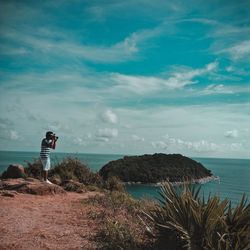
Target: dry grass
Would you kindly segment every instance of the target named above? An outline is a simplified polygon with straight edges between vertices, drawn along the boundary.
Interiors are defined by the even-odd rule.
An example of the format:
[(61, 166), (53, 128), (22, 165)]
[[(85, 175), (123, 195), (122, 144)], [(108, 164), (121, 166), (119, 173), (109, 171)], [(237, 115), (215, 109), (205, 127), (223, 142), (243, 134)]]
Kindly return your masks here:
[(98, 209), (89, 212), (89, 218), (95, 220), (101, 226), (99, 232), (93, 240), (97, 242), (100, 249), (127, 249), (131, 250), (138, 249), (152, 249), (152, 240), (148, 237), (144, 221), (150, 222), (142, 212), (142, 206), (144, 209), (146, 204), (151, 204), (150, 201), (142, 201), (134, 200), (131, 196), (124, 192), (113, 191), (113, 192), (107, 191), (102, 195), (98, 195), (89, 199), (87, 202), (94, 206)]

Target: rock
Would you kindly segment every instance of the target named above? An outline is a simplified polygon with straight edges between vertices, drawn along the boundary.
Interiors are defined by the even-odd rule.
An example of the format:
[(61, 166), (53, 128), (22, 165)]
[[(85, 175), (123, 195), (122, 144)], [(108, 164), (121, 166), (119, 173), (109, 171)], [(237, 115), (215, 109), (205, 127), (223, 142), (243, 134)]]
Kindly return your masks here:
[(12, 164), (10, 165), (9, 165), (8, 169), (2, 174), (2, 178), (4, 179), (13, 178), (22, 178), (26, 177), (25, 173), (24, 168), (22, 165), (18, 164)]
[(86, 192), (86, 186), (83, 184), (77, 181), (73, 180), (66, 180), (68, 181), (64, 181), (62, 184), (62, 185), (66, 191), (71, 191), (81, 193)]
[(65, 190), (61, 187), (57, 185), (51, 184), (46, 183), (46, 182), (31, 178), (27, 179), (20, 178), (16, 179), (11, 179), (1, 180), (0, 185), (0, 190), (13, 190), (19, 193), (27, 193), (37, 195), (43, 195), (56, 194), (65, 193)]
[(58, 175), (57, 174), (53, 175), (53, 176), (49, 178), (52, 183), (57, 185), (61, 185), (62, 183), (61, 177)]
[(1, 190), (0, 189), (0, 194), (3, 196), (11, 197), (15, 197), (15, 195), (19, 194), (15, 191)]

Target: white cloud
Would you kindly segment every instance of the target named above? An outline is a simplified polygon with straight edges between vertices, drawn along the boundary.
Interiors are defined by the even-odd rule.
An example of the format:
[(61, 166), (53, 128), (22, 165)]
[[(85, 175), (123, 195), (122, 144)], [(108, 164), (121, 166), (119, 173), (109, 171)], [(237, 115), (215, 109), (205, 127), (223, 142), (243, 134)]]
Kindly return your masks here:
[(74, 138), (73, 139), (73, 143), (80, 146), (86, 145), (86, 143), (82, 138), (78, 137)]
[(235, 130), (228, 131), (225, 133), (225, 137), (230, 138), (236, 138), (240, 135), (239, 134), (238, 130), (234, 129)]
[(218, 65), (218, 62), (214, 62), (207, 64), (204, 68), (194, 69), (190, 69), (179, 72), (174, 72), (171, 77), (169, 77), (165, 83), (165, 86), (169, 87), (171, 89), (182, 88), (188, 85), (196, 83), (196, 82), (193, 78), (207, 74), (217, 69)]
[(234, 72), (236, 70), (233, 66), (229, 66), (224, 69), (228, 72)]
[[(165, 32), (167, 23), (163, 23), (151, 29), (143, 29), (129, 34), (120, 41), (110, 45), (101, 44), (97, 45), (87, 45), (84, 41), (80, 43), (76, 39), (71, 38), (72, 34), (68, 35), (66, 30), (60, 31), (55, 31), (43, 28), (25, 30), (21, 27), (12, 28), (6, 27), (0, 30), (1, 36), (9, 43), (0, 44), (1, 52), (4, 54), (12, 55), (29, 56), (30, 61), (33, 57), (37, 60), (48, 62), (47, 56), (49, 53), (50, 59), (50, 63), (55, 59), (61, 58), (69, 60), (72, 59), (85, 59), (83, 60), (104, 63), (114, 63), (121, 62), (133, 59), (134, 60), (140, 51), (150, 39), (159, 36)], [(12, 44), (21, 44), (17, 46)]]
[(108, 139), (114, 138), (118, 136), (118, 130), (115, 128), (106, 128), (102, 129), (98, 129), (97, 133), (96, 134), (96, 138), (97, 140), (106, 141), (106, 142), (110, 140)]
[(154, 147), (152, 148), (159, 149), (167, 149), (168, 147), (168, 145), (163, 141), (154, 141), (156, 142), (151, 142), (151, 145)]
[(52, 130), (54, 133), (54, 131), (58, 131), (61, 127), (60, 123), (59, 122), (55, 122), (51, 124), (48, 124), (47, 126), (47, 130)]
[(111, 77), (116, 86), (113, 87), (113, 90), (124, 91), (124, 90), (138, 94), (142, 95), (144, 94), (151, 93), (151, 92), (159, 90), (162, 85), (163, 85), (165, 81), (166, 80), (155, 77), (134, 76), (121, 74), (117, 73), (112, 73)]
[(137, 76), (127, 75), (116, 73), (111, 74), (111, 80), (117, 85), (112, 87), (121, 91), (126, 90), (138, 94), (142, 95), (151, 93), (157, 91), (162, 91), (162, 89), (171, 89), (169, 90), (181, 89), (188, 85), (198, 83), (194, 78), (207, 74), (216, 70), (218, 66), (218, 62), (214, 62), (207, 64), (204, 68), (194, 69), (180, 69), (170, 73), (169, 77), (142, 76)]
[(118, 118), (116, 114), (111, 110), (106, 110), (102, 115), (102, 119), (103, 121), (108, 123), (115, 124), (118, 122)]
[(233, 89), (225, 86), (226, 85), (220, 84), (211, 84), (207, 86), (202, 92), (202, 94), (208, 95), (209, 94), (232, 94), (234, 93)]
[(207, 140), (200, 140), (202, 141), (194, 142), (190, 142), (186, 145), (189, 147), (193, 150), (199, 152), (211, 152), (215, 151), (219, 149), (219, 147), (216, 143), (205, 141)]
[(10, 140), (11, 140), (15, 141), (20, 139), (20, 136), (18, 132), (14, 130), (10, 130), (10, 135), (9, 133)]
[(97, 46), (91, 45), (81, 44), (69, 39), (69, 37), (65, 38), (62, 36), (60, 40), (55, 39), (51, 31), (52, 35), (47, 37), (42, 37), (34, 31), (33, 33), (29, 34), (25, 32), (17, 30), (1, 30), (1, 36), (7, 40), (22, 44), (22, 49), (20, 54), (20, 49), (16, 50), (10, 45), (0, 45), (5, 47), (4, 53), (10, 55), (14, 53), (22, 55), (23, 54), (28, 54), (31, 56), (35, 56), (41, 60), (49, 54), (51, 58), (62, 58), (75, 59), (79, 58), (89, 61), (104, 63), (104, 62), (109, 63), (120, 62), (124, 61), (129, 60), (134, 57), (138, 50), (136, 46), (136, 41), (129, 36), (122, 41), (117, 43), (110, 46), (101, 45)]
[(152, 144), (153, 148), (160, 149), (168, 149), (169, 152), (188, 152), (192, 152), (192, 154), (200, 153), (204, 154), (215, 153), (223, 152), (236, 151), (242, 150), (243, 146), (242, 143), (233, 143), (229, 144), (223, 143), (219, 143), (211, 142), (207, 140), (192, 141), (188, 141), (177, 138), (169, 137), (168, 135), (163, 137), (165, 141), (160, 141), (152, 142)]
[(231, 46), (231, 47), (224, 49), (220, 50), (219, 53), (224, 53), (229, 54), (232, 59), (234, 60), (238, 60), (248, 58), (250, 55), (250, 40), (245, 40), (247, 41), (238, 42), (240, 43)]
[(119, 1), (115, 0), (115, 1), (104, 2), (98, 1), (100, 2), (91, 1), (89, 5), (86, 9), (87, 12), (91, 17), (94, 21), (104, 22), (108, 16), (122, 16), (131, 19), (131, 13), (134, 18), (137, 14), (142, 15), (143, 13), (144, 18), (150, 19), (154, 19), (158, 20), (166, 17), (166, 13), (168, 13), (167, 17), (168, 16), (171, 21), (174, 19), (173, 17), (179, 16), (179, 13), (183, 13), (185, 7), (184, 7), (183, 3), (175, 1), (175, 2), (166, 1), (158, 0), (153, 1), (145, 0), (141, 0), (133, 1), (135, 0)]
[(175, 139), (177, 138), (166, 137), (165, 135), (166, 141), (165, 143), (171, 147), (175, 147), (182, 150), (183, 149), (192, 150), (190, 151), (199, 152), (211, 152), (215, 151), (219, 149), (219, 147), (216, 143), (210, 142), (206, 140), (194, 141), (186, 141), (179, 138)]
[[(0, 133), (0, 139), (8, 140), (13, 141), (18, 141), (22, 139), (21, 134), (20, 136), (19, 132), (14, 129), (8, 127), (13, 127), (11, 122), (9, 120), (0, 119), (0, 128), (1, 128)], [(2, 123), (1, 121), (2, 120)]]
[(134, 134), (133, 133), (132, 138), (135, 142), (136, 141), (140, 142), (144, 142), (146, 140), (144, 138)]
[(230, 149), (233, 151), (240, 151), (241, 150), (243, 145), (241, 144), (243, 143), (233, 143), (230, 145)]

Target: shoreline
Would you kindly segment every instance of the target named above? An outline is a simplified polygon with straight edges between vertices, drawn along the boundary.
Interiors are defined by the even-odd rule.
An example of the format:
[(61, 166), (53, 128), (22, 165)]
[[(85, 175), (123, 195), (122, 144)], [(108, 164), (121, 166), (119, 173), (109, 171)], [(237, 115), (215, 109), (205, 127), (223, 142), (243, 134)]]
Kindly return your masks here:
[[(221, 177), (212, 175), (213, 176), (209, 176), (197, 179), (193, 179), (191, 180), (191, 184), (205, 184), (212, 181), (218, 181), (220, 184), (220, 178)], [(168, 181), (163, 181), (161, 182), (154, 183), (150, 183), (132, 182), (123, 182), (124, 184), (130, 186), (128, 185), (133, 185), (150, 186), (159, 187), (163, 185)], [(170, 182), (172, 185), (177, 186), (184, 184), (185, 182), (180, 181), (178, 182)]]

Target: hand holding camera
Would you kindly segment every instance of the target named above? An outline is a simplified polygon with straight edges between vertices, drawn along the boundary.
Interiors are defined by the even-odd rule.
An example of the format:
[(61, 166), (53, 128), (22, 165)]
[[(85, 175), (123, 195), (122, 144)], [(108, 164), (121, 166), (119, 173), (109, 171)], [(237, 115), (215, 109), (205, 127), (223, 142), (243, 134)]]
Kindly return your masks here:
[(56, 141), (57, 141), (59, 137), (54, 134), (52, 134), (51, 137), (52, 142), (51, 147), (53, 149), (55, 149), (56, 145)]
[(55, 135), (57, 134), (52, 134), (51, 137), (52, 140), (56, 141), (60, 138), (59, 137)]

